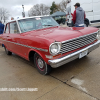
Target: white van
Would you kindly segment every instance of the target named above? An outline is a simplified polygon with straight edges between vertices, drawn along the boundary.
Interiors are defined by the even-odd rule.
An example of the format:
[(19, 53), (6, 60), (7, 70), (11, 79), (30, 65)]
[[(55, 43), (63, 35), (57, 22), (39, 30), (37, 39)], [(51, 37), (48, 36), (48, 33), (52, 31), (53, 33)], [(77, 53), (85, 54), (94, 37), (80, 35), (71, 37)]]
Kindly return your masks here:
[(90, 24), (100, 22), (100, 0), (69, 0), (69, 3), (67, 5), (67, 13), (66, 11), (67, 17), (67, 23), (69, 27), (72, 21), (72, 15), (75, 9), (74, 5), (77, 3), (80, 3), (81, 8), (82, 7), (86, 14), (86, 18), (87, 18), (85, 21), (85, 25), (88, 26)]

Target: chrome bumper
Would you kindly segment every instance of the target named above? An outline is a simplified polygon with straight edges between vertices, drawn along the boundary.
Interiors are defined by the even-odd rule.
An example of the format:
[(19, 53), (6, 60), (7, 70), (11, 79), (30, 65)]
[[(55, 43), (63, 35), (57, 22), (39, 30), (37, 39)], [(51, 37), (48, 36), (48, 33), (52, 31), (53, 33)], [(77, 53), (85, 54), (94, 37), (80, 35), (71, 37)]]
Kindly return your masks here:
[(88, 54), (89, 53), (95, 49), (99, 47), (100, 43), (100, 40), (97, 41), (97, 42), (91, 45), (87, 46), (87, 47), (75, 52), (60, 58), (52, 60), (48, 60), (48, 61), (52, 68), (56, 68), (67, 63), (76, 59), (79, 58), (79, 54), (84, 51), (87, 50), (88, 50)]

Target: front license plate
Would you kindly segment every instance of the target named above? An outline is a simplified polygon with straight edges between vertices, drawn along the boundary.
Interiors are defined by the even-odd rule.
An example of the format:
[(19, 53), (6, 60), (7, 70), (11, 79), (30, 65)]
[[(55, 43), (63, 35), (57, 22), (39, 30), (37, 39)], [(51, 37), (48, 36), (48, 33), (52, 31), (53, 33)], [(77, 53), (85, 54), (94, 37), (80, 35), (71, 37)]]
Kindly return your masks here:
[(88, 50), (86, 50), (82, 52), (79, 54), (79, 59), (87, 55), (88, 54)]

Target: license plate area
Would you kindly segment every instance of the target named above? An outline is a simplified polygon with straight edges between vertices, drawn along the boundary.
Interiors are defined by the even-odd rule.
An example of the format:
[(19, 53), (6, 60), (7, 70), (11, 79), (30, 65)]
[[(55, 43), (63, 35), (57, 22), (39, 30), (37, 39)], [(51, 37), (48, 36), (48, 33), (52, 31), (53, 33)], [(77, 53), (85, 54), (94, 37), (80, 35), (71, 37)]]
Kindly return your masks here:
[(88, 54), (88, 50), (86, 50), (82, 52), (79, 54), (79, 59), (80, 59), (87, 55)]

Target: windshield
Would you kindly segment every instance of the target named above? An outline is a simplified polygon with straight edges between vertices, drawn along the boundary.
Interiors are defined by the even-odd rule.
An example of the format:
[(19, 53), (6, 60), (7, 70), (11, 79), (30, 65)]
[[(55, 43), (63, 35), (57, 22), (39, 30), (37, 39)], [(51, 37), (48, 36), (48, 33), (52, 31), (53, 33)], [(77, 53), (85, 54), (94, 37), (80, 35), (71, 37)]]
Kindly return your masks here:
[(30, 31), (44, 28), (56, 26), (60, 26), (59, 25), (52, 17), (36, 17), (38, 18), (33, 18), (23, 19), (18, 21), (21, 31), (21, 33)]

